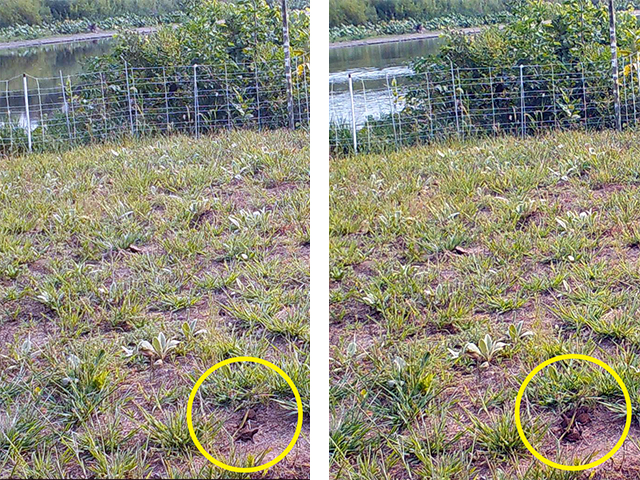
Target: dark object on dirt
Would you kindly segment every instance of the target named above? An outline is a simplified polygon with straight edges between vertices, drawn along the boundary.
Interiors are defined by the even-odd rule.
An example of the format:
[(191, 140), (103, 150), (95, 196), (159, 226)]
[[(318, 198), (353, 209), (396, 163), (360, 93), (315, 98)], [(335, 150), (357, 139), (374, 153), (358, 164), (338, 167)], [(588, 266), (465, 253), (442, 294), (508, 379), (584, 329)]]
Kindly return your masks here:
[(570, 442), (574, 443), (579, 441), (582, 440), (582, 435), (579, 431), (575, 430), (568, 433), (565, 437), (564, 435), (564, 439)]
[(591, 416), (588, 408), (583, 406), (583, 407), (578, 408), (576, 411), (576, 422), (579, 424), (586, 425), (591, 423)]
[(244, 442), (253, 441), (254, 439), (253, 437), (258, 433), (259, 429), (258, 427), (252, 429), (250, 428), (246, 428), (237, 432), (235, 436), (235, 440)]
[(565, 412), (560, 415), (561, 419), (560, 424), (560, 439), (570, 442), (576, 442), (582, 440), (582, 431), (580, 427), (582, 425), (587, 425), (592, 422), (588, 407), (583, 406), (576, 409)]
[(560, 428), (563, 430), (567, 430), (569, 427), (571, 423), (571, 420), (567, 415), (563, 414), (561, 416)]
[(591, 419), (589, 414), (587, 413), (583, 413), (579, 415), (576, 418), (577, 423), (585, 425), (591, 423)]
[(93, 23), (89, 25), (89, 31), (92, 33), (96, 33), (98, 32), (98, 28), (96, 24), (94, 23)]
[(234, 436), (234, 440), (244, 442), (253, 441), (253, 437), (258, 433), (260, 427), (252, 428), (251, 424), (251, 420), (255, 420), (257, 416), (255, 410), (249, 408), (245, 413), (241, 421), (237, 426), (237, 430)]
[(418, 33), (424, 33), (425, 31), (425, 29), (423, 25), (421, 24), (417, 24), (415, 28), (415, 32)]

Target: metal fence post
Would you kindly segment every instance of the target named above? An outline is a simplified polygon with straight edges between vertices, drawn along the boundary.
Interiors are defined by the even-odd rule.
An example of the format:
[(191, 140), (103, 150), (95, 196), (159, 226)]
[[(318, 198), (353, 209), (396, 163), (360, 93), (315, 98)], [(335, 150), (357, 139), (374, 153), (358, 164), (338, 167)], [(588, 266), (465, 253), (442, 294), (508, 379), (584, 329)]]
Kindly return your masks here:
[(520, 81), (521, 103), (521, 117), (522, 137), (524, 138), (526, 131), (525, 105), (525, 97), (524, 86), (523, 71), (524, 65), (520, 65)]
[(402, 119), (399, 111), (397, 107), (397, 101), (399, 97), (398, 93), (397, 80), (394, 76), (392, 84), (394, 88), (393, 93), (393, 108), (392, 115), (395, 113), (397, 116), (399, 141), (401, 145), (403, 144), (402, 127)]
[(143, 118), (143, 126), (142, 130), (144, 134), (144, 99), (140, 100), (137, 94), (138, 90), (136, 86), (135, 71), (133, 66), (131, 69), (131, 79), (132, 101), (132, 105), (134, 105), (134, 118), (135, 128), (137, 132), (141, 132), (139, 117), (139, 112)]
[(262, 128), (262, 123), (260, 105), (260, 96), (259, 81), (258, 64), (256, 60), (255, 65), (255, 75), (256, 97), (256, 109), (258, 124), (259, 132)]
[(69, 115), (69, 110), (70, 108), (66, 96), (66, 90), (62, 70), (60, 70), (60, 79), (62, 91), (63, 101), (63, 106), (65, 113), (68, 136), (71, 141), (71, 137), (72, 139), (71, 131)]
[(27, 123), (26, 127), (28, 142), (28, 148), (29, 152), (32, 152), (32, 136), (30, 116), (30, 112), (28, 92), (28, 84), (27, 75), (23, 74), (24, 97), (26, 116), (26, 123)]
[(584, 64), (581, 63), (581, 78), (583, 98), (584, 119), (585, 127), (588, 127), (588, 112), (587, 103), (586, 86), (585, 77)]
[(634, 124), (638, 125), (637, 124), (638, 119), (637, 118), (636, 95), (635, 90), (633, 74), (633, 69), (634, 65), (633, 61), (629, 55), (629, 63), (630, 69), (629, 84), (631, 89), (633, 110)]
[(394, 136), (394, 141), (397, 149), (398, 145), (398, 139), (395, 120), (394, 112), (394, 108), (390, 87), (388, 73), (386, 76), (386, 83), (387, 91), (389, 102), (390, 110), (390, 114), (392, 121), (393, 130)]
[(13, 136), (13, 123), (11, 117), (10, 95), (9, 92), (9, 82), (7, 79), (6, 83), (6, 87), (5, 94), (6, 92), (7, 115), (8, 123), (9, 127), (9, 131), (10, 139), (9, 137), (10, 146), (12, 149), (14, 145)]
[(43, 148), (46, 142), (45, 137), (46, 124), (42, 104), (42, 99), (41, 92), (40, 83), (38, 78), (36, 78), (37, 91), (38, 95), (39, 108), (40, 118), (40, 126), (42, 134), (42, 138)]
[(131, 91), (129, 75), (128, 64), (125, 60), (125, 77), (126, 81), (127, 95), (129, 115), (131, 135), (134, 136), (135, 134), (135, 130), (133, 118), (133, 108), (131, 96)]
[(353, 88), (353, 79), (351, 73), (348, 76), (350, 98), (351, 112), (351, 118), (352, 136), (354, 152), (357, 154), (358, 150), (357, 139), (357, 135), (355, 113), (354, 97)]
[(557, 104), (556, 95), (555, 75), (555, 71), (553, 65), (551, 65), (552, 85), (552, 96), (553, 104), (554, 124), (555, 128), (558, 128)]
[[(295, 92), (293, 96), (294, 102), (297, 98), (298, 117), (298, 121), (302, 124), (302, 99), (300, 83), (299, 75), (297, 74), (298, 70), (298, 62), (295, 58), (295, 62), (292, 66), (292, 70), (296, 72), (296, 75), (294, 75), (295, 80), (294, 87), (293, 91)], [(295, 113), (293, 118), (295, 119)], [(294, 127), (295, 125), (295, 120), (294, 121)]]
[(195, 132), (196, 138), (199, 138), (199, 101), (198, 94), (197, 73), (197, 69), (198, 65), (197, 64), (193, 66), (193, 71), (194, 93), (194, 102), (195, 124)]
[(492, 111), (492, 128), (494, 133), (497, 132), (496, 119), (495, 101), (494, 97), (493, 76), (491, 67), (489, 67), (490, 90), (490, 94)]
[(303, 61), (303, 76), (305, 96), (306, 106), (307, 125), (310, 125), (310, 106), (309, 91), (309, 87), (307, 73), (307, 62), (305, 58)]
[(364, 79), (361, 79), (363, 95), (364, 102), (365, 116), (365, 120), (367, 128), (367, 134), (368, 146), (369, 152), (371, 149), (371, 126), (367, 119), (368, 107), (366, 92), (366, 88), (365, 84)]
[(170, 112), (169, 105), (168, 90), (166, 73), (166, 69), (163, 65), (162, 69), (163, 73), (164, 101), (165, 103), (165, 114), (166, 126), (166, 130), (169, 131), (170, 127)]
[(73, 140), (77, 140), (78, 137), (77, 132), (77, 126), (75, 114), (75, 104), (73, 96), (73, 87), (71, 81), (71, 77), (67, 75), (67, 80), (69, 87), (71, 95), (70, 102), (70, 109), (73, 128)]
[[(621, 60), (622, 66), (621, 64), (621, 69), (623, 73), (622, 76), (622, 90), (624, 110), (624, 115), (626, 118), (626, 125), (629, 126), (629, 114), (628, 103), (626, 83), (626, 76), (624, 75), (625, 67), (625, 61), (624, 56)], [(622, 115), (622, 104), (621, 106), (621, 117)]]
[(434, 126), (433, 109), (431, 95), (430, 78), (428, 70), (425, 72), (426, 78), (426, 82), (427, 96), (429, 116), (430, 132), (430, 138), (433, 139), (434, 135)]
[(284, 58), (285, 64), (285, 76), (287, 96), (287, 106), (289, 121), (289, 128), (294, 130), (295, 126), (293, 91), (292, 76), (291, 65), (290, 46), (288, 10), (287, 0), (281, 0), (282, 13), (283, 35)]
[(640, 94), (640, 52), (637, 52), (636, 55), (636, 63), (635, 67), (636, 67), (637, 84), (639, 92)]
[(454, 69), (452, 61), (450, 61), (451, 77), (452, 88), (454, 105), (455, 109), (456, 129), (458, 136), (460, 136), (460, 123), (458, 107), (457, 93), (456, 91), (457, 89), (455, 81)]
[(612, 88), (614, 104), (614, 111), (616, 127), (620, 131), (622, 127), (619, 87), (618, 80), (619, 76), (617, 50), (616, 21), (616, 12), (614, 4), (614, 0), (608, 0), (609, 16), (610, 38), (611, 62)]
[(224, 65), (225, 83), (225, 97), (226, 101), (227, 121), (227, 128), (231, 130), (231, 116), (230, 103), (229, 86), (228, 71), (227, 64), (226, 61)]
[(107, 111), (106, 100), (105, 87), (104, 74), (100, 73), (101, 92), (102, 106), (103, 128), (103, 133), (105, 137), (108, 131), (107, 118)]

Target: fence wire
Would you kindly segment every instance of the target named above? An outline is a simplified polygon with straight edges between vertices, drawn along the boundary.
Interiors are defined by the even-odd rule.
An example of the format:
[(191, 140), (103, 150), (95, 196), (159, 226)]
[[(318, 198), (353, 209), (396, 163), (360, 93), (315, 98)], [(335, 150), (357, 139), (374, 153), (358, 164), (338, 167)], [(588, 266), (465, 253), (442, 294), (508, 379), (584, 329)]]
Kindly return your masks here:
[[(76, 145), (131, 136), (135, 137), (163, 133), (179, 132), (196, 136), (221, 129), (255, 128), (264, 129), (287, 127), (289, 123), (284, 62), (259, 62), (247, 64), (135, 67), (127, 66), (118, 70), (65, 75), (62, 71), (58, 76), (45, 78), (26, 75), (0, 81), (0, 153), (55, 150)], [(296, 127), (308, 126), (310, 113), (308, 60), (304, 57), (293, 57), (292, 61), (293, 83), (293, 113)]]
[[(616, 124), (612, 78), (609, 64), (574, 64), (520, 65), (512, 67), (459, 68), (451, 64), (434, 64), (422, 68), (419, 74), (378, 78), (350, 75), (347, 83), (331, 83), (330, 88), (330, 144), (333, 152), (374, 151), (446, 139), (508, 134), (526, 136), (550, 129), (586, 128), (591, 129), (615, 128)], [(636, 126), (640, 120), (640, 55), (621, 57), (619, 80), (621, 123), (623, 127)]]

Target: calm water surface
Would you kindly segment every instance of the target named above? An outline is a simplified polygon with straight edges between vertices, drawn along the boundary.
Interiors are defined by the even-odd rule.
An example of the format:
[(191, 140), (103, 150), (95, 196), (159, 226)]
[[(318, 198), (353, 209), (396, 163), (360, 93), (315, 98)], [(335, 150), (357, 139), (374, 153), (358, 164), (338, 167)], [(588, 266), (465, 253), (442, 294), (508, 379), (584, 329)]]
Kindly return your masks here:
[(394, 80), (402, 86), (402, 80), (413, 73), (409, 66), (414, 59), (437, 53), (442, 41), (436, 38), (382, 44), (330, 49), (330, 86), (331, 96), (330, 105), (332, 123), (347, 123), (351, 121), (351, 101), (348, 89), (348, 75), (352, 75), (354, 86), (355, 119), (359, 126), (370, 116), (377, 118), (392, 111), (386, 82), (392, 84)]
[[(22, 75), (26, 74), (32, 77), (39, 77), (39, 82), (30, 77), (28, 82), (32, 127), (37, 126), (39, 108), (33, 108), (40, 100), (44, 105), (60, 102), (61, 88), (59, 77), (61, 70), (65, 76), (72, 76), (82, 71), (84, 63), (90, 58), (108, 53), (113, 47), (113, 39), (104, 39), (95, 41), (79, 42), (23, 48), (0, 50), (0, 124), (4, 123), (9, 112), (13, 121), (26, 126), (25, 106)], [(38, 86), (42, 94), (38, 97)]]

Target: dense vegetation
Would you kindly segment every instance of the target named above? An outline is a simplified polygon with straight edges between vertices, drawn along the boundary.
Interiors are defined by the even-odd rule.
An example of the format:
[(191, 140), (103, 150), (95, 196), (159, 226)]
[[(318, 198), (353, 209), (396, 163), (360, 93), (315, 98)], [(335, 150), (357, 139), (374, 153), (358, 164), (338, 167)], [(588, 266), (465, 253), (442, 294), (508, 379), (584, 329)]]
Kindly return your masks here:
[[(44, 119), (33, 132), (36, 150), (47, 150), (131, 134), (142, 135), (171, 132), (201, 133), (209, 130), (239, 128), (278, 128), (288, 124), (281, 14), (280, 3), (271, 5), (264, 0), (241, 0), (233, 5), (220, 0), (206, 0), (191, 9), (178, 26), (166, 26), (155, 34), (143, 36), (131, 33), (122, 33), (111, 54), (90, 60), (80, 81), (65, 82), (68, 110), (58, 109), (46, 112)], [(309, 13), (304, 10), (293, 10), (290, 15), (290, 36), (292, 52), (295, 122), (299, 125), (307, 122), (309, 113), (308, 91)], [(26, 147), (25, 131), (18, 125), (8, 123), (0, 126), (0, 152), (22, 150)]]
[[(608, 16), (605, 6), (596, 7), (591, 2), (569, 1), (559, 4), (533, 0), (515, 8), (513, 21), (501, 27), (488, 28), (476, 36), (448, 33), (440, 52), (433, 57), (417, 59), (413, 62), (414, 77), (405, 86), (393, 84), (396, 116), (371, 119), (360, 134), (372, 145), (382, 146), (392, 144), (394, 137), (402, 136), (402, 144), (420, 143), (453, 135), (495, 134), (500, 132), (535, 133), (550, 127), (571, 128), (575, 127), (604, 128), (615, 125), (611, 84)], [(621, 62), (620, 88), (623, 107), (623, 124), (635, 124), (637, 120), (636, 98), (640, 98), (637, 55), (639, 51), (640, 21), (628, 12), (620, 12), (618, 16), (618, 39)]]
[[(151, 36), (123, 35), (111, 55), (98, 59), (92, 67), (103, 70), (123, 67), (125, 61), (132, 67), (145, 67), (163, 65), (243, 65), (259, 62), (284, 61), (281, 3), (264, 0), (239, 0), (233, 4), (222, 0), (203, 0), (190, 10), (182, 23), (176, 27), (168, 26)], [(305, 11), (296, 10), (290, 13), (290, 42), (293, 56), (303, 56), (309, 52), (309, 14)]]
[[(595, 6), (591, 3), (578, 0), (568, 0), (561, 3), (551, 3), (540, 0), (528, 0), (513, 10), (513, 20), (505, 26), (487, 29), (478, 35), (468, 36), (452, 33), (445, 37), (446, 40), (435, 61), (453, 62), (459, 68), (495, 67), (528, 64), (561, 63), (574, 65), (581, 64), (601, 64), (604, 70), (611, 57), (610, 51), (608, 15), (606, 5)], [(621, 54), (635, 54), (640, 46), (640, 22), (628, 12), (619, 12), (617, 16), (618, 46)]]
[(87, 18), (96, 21), (111, 17), (121, 17), (125, 14), (143, 16), (159, 15), (174, 12), (184, 7), (183, 0), (0, 0), (0, 27), (6, 27), (20, 25), (36, 25), (66, 20), (83, 19)]
[[(614, 480), (637, 478), (640, 467), (636, 446), (639, 440), (640, 358), (638, 351), (640, 204), (638, 197), (640, 148), (636, 132), (562, 132), (523, 140), (512, 137), (410, 148), (388, 154), (333, 158), (331, 165), (331, 391), (331, 460), (334, 480), (371, 479)], [(533, 459), (518, 436), (514, 420), (514, 398), (525, 376), (540, 362), (563, 353), (581, 353), (603, 359), (623, 378), (632, 396), (634, 426), (623, 450), (603, 466), (585, 473), (554, 470)], [(619, 438), (624, 422), (622, 393), (607, 373), (577, 362), (548, 369), (528, 387), (521, 411), (526, 434), (535, 447), (548, 458), (567, 465), (596, 460)], [(585, 407), (593, 421), (572, 444), (560, 436), (563, 432), (560, 414)]]
[(419, 28), (434, 30), (446, 27), (467, 27), (504, 22), (509, 14), (505, 0), (330, 0), (330, 37), (332, 41), (366, 38), (372, 36), (413, 33)]
[[(507, 128), (515, 123), (513, 106), (518, 107), (521, 103), (520, 73), (517, 67), (521, 65), (536, 65), (524, 68), (522, 81), (524, 89), (526, 120), (531, 131), (551, 124), (571, 126), (588, 120), (593, 127), (605, 127), (613, 124), (610, 66), (611, 58), (607, 6), (595, 6), (590, 2), (575, 0), (555, 4), (534, 0), (521, 5), (514, 12), (514, 20), (502, 28), (490, 28), (475, 36), (449, 34), (446, 42), (435, 59), (419, 59), (413, 64), (416, 75), (422, 76), (431, 71), (435, 78), (450, 78), (449, 63), (456, 67), (462, 115), (471, 108), (475, 111), (463, 116), (463, 121), (477, 129)], [(638, 43), (640, 36), (640, 21), (628, 12), (620, 12), (618, 16), (618, 46), (621, 55), (626, 55), (621, 84), (625, 98), (630, 99), (640, 92), (636, 79)], [(409, 96), (409, 114), (412, 109), (420, 110), (425, 107), (426, 92), (412, 92)], [(434, 103), (452, 93), (435, 91)], [(493, 112), (495, 108), (500, 112), (496, 117)]]
[[(286, 88), (284, 76), (284, 57), (281, 9), (279, 2), (270, 3), (265, 0), (240, 0), (233, 5), (221, 0), (205, 0), (192, 9), (178, 27), (168, 26), (151, 36), (124, 35), (111, 54), (96, 60), (89, 68), (94, 71), (109, 72), (105, 77), (108, 82), (121, 85), (126, 83), (124, 70), (125, 62), (132, 70), (132, 79), (135, 83), (135, 102), (150, 111), (156, 107), (161, 114), (156, 118), (148, 116), (149, 124), (164, 123), (165, 79), (170, 81), (171, 110), (181, 113), (172, 119), (177, 129), (185, 124), (184, 113), (193, 103), (193, 65), (201, 65), (198, 89), (202, 96), (199, 100), (200, 121), (210, 127), (252, 124), (259, 127), (276, 127), (284, 125), (287, 117)], [(309, 15), (305, 10), (290, 11), (290, 38), (294, 73), (295, 103), (297, 110), (297, 121), (306, 119), (308, 110), (307, 93), (304, 89), (308, 79), (309, 27)], [(99, 92), (93, 92), (97, 101)], [(167, 66), (164, 71), (159, 66)]]
[(86, 33), (95, 28), (102, 30), (110, 30), (131, 29), (142, 27), (156, 26), (169, 23), (178, 22), (182, 18), (183, 12), (168, 13), (150, 16), (144, 15), (129, 14), (125, 16), (110, 17), (98, 20), (83, 18), (68, 20), (58, 20), (48, 21), (33, 25), (21, 24), (0, 28), (0, 41), (24, 40), (47, 37), (57, 35), (66, 35)]
[(354, 25), (363, 25), (369, 22), (375, 22), (412, 19), (418, 21), (426, 21), (453, 14), (471, 17), (480, 17), (490, 14), (506, 11), (506, 0), (330, 0), (330, 26), (333, 27), (347, 24)]
[(412, 18), (397, 20), (370, 22), (360, 25), (353, 25), (349, 24), (337, 26), (330, 28), (330, 38), (331, 42), (354, 40), (377, 36), (394, 35), (400, 35), (414, 33), (418, 30), (432, 31), (450, 28), (464, 28), (505, 23), (511, 19), (511, 12), (505, 11), (479, 16), (469, 16), (457, 14), (451, 14), (427, 20), (421, 20)]
[[(330, 36), (332, 41), (359, 39), (374, 36), (414, 33), (417, 29), (437, 30), (449, 27), (461, 28), (482, 26), (508, 22), (518, 17), (524, 1), (498, 0), (381, 0), (330, 0)], [(620, 11), (636, 7), (640, 3), (634, 0), (615, 2)], [(582, 0), (581, 3), (591, 5), (599, 3)], [(564, 3), (560, 0), (550, 1), (546, 3)]]

